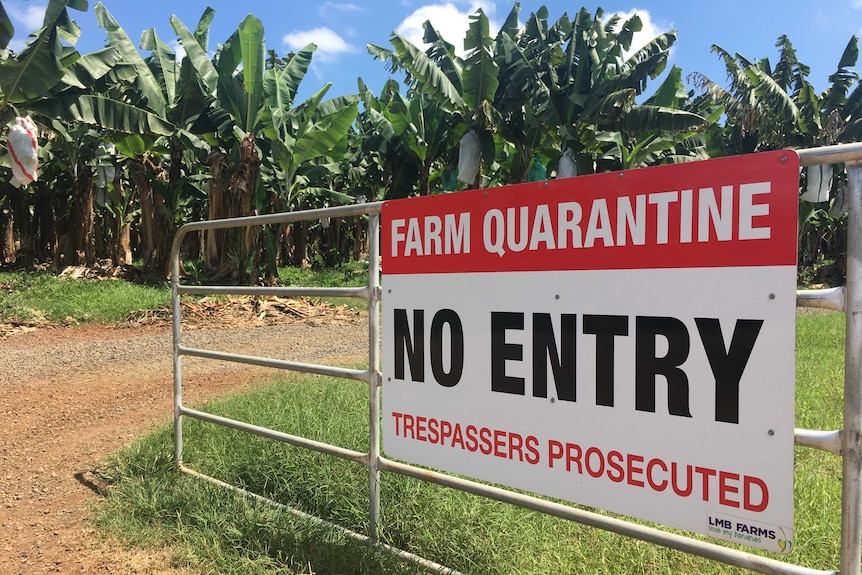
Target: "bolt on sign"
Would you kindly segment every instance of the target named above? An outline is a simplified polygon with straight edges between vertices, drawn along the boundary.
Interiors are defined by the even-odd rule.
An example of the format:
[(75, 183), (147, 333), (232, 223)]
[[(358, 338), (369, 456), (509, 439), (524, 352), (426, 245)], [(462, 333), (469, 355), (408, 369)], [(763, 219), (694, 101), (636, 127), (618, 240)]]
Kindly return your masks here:
[(383, 394), (384, 452), (391, 457), (776, 552), (789, 553), (793, 546), (794, 355), (798, 157), (790, 150), (388, 202), (382, 209), (384, 376)]

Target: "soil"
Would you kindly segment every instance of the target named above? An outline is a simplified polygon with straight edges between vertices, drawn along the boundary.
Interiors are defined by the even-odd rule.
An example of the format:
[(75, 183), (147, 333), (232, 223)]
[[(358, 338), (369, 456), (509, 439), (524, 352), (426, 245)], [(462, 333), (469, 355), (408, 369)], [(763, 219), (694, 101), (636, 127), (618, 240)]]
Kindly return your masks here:
[[(14, 335), (0, 336), (0, 528), (0, 575), (35, 574), (127, 573), (148, 575), (188, 573), (170, 568), (168, 559), (157, 552), (126, 550), (94, 530), (89, 521), (92, 504), (100, 498), (102, 483), (95, 471), (97, 463), (172, 417), (172, 365), (170, 324), (163, 318), (139, 318), (122, 326), (50, 327), (20, 326)], [(313, 363), (336, 364), (366, 362), (368, 334), (367, 314), (331, 309), (322, 312), (272, 315), (262, 313), (248, 320), (227, 325), (198, 322), (182, 334), (184, 346)], [(184, 403), (193, 406), (211, 397), (243, 391), (274, 375), (272, 370), (224, 362), (183, 357)]]

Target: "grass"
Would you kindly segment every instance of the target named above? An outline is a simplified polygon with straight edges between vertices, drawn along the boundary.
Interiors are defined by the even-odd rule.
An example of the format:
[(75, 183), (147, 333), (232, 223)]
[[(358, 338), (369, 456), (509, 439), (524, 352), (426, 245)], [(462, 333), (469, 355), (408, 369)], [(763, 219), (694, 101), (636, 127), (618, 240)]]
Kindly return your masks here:
[(81, 279), (73, 280), (60, 279), (49, 273), (33, 272), (0, 272), (0, 322), (7, 321), (33, 320), (63, 323), (116, 323), (125, 320), (131, 312), (143, 309), (154, 309), (170, 306), (170, 289), (167, 285), (157, 286), (147, 286), (119, 280), (102, 281)]
[(279, 278), (282, 284), (289, 286), (351, 287), (358, 287), (366, 285), (368, 266), (367, 262), (349, 262), (335, 268), (327, 269), (321, 269), (290, 267), (279, 268)]
[[(47, 272), (0, 272), (0, 322), (25, 321), (44, 321), (68, 324), (117, 323), (126, 320), (132, 312), (142, 310), (167, 309), (170, 305), (170, 288), (168, 284), (158, 285), (145, 285), (122, 280), (61, 279)], [(365, 286), (367, 279), (367, 263), (353, 262), (337, 268), (325, 270), (313, 270), (309, 268), (282, 268), (279, 272), (281, 284), (294, 286), (349, 287)], [(346, 305), (351, 308), (366, 309), (364, 300), (349, 298), (325, 298), (335, 305)]]
[[(326, 269), (319, 269), (291, 267), (279, 268), (279, 281), (286, 286), (307, 287), (311, 286), (320, 287), (362, 287), (368, 284), (368, 262), (347, 262), (336, 268)], [(344, 305), (352, 309), (367, 309), (367, 305), (364, 300), (353, 298), (334, 298), (323, 298), (336, 306)]]
[[(166, 426), (105, 463), (103, 472), (112, 485), (97, 515), (97, 524), (129, 545), (165, 548), (176, 566), (194, 566), (207, 573), (259, 575), (293, 573), (339, 574), (344, 573), (413, 574), (423, 570), (367, 549), (335, 533), (173, 471), (171, 429)], [(592, 573), (740, 573), (744, 571), (544, 515), (399, 476), (382, 475), (382, 540), (467, 573), (496, 574)], [(364, 467), (253, 436), (186, 419), (184, 460), (195, 469), (362, 532), (367, 530), (367, 475)], [(367, 391), (364, 384), (293, 375), (248, 394), (211, 401), (203, 410), (365, 452), (367, 443)], [(818, 429), (840, 429), (843, 379), (843, 315), (831, 314), (799, 317), (797, 335), (797, 426)], [(840, 457), (812, 450), (796, 448), (796, 549), (789, 559), (804, 566), (821, 569), (837, 569), (840, 532)]]

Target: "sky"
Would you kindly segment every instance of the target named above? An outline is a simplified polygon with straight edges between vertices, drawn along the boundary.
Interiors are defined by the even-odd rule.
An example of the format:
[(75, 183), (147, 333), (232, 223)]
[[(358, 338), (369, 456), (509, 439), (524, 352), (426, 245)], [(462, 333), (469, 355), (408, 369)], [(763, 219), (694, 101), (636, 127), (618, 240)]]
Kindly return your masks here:
[[(178, 45), (168, 19), (175, 14), (192, 31), (208, 4), (217, 12), (211, 28), (210, 51), (229, 37), (249, 12), (262, 20), (265, 30), (267, 47), (282, 56), (311, 42), (319, 46), (298, 97), (308, 97), (329, 81), (333, 84), (328, 97), (356, 93), (358, 76), (377, 94), (389, 76), (383, 64), (366, 52), (368, 42), (390, 48), (389, 39), (394, 31), (421, 46), (423, 21), (430, 20), (446, 40), (462, 49), (469, 16), (480, 8), (489, 16), (493, 36), (514, 6), (513, 1), (454, 0), (434, 2), (417, 0), (323, 0), (300, 2), (288, 0), (209, 0), (103, 0), (104, 5), (137, 44), (144, 29), (155, 28), (159, 37), (169, 44)], [(775, 41), (782, 33), (788, 35), (801, 61), (811, 67), (810, 80), (817, 90), (825, 89), (851, 36), (862, 34), (862, 0), (830, 0), (823, 2), (795, 0), (690, 0), (684, 3), (674, 0), (612, 0), (600, 5), (606, 13), (640, 14), (645, 30), (635, 35), (635, 43), (644, 44), (660, 33), (676, 29), (678, 36), (668, 63), (682, 66), (684, 76), (697, 71), (723, 86), (727, 85), (725, 69), (717, 56), (709, 51), (713, 44), (752, 60), (768, 57), (773, 64), (779, 59)], [(29, 32), (40, 27), (47, 0), (1, 0), (17, 31), (12, 48), (19, 47)], [(106, 36), (96, 23), (91, 0), (88, 12), (69, 11), (83, 30), (77, 46), (82, 54), (104, 47)], [(543, 3), (521, 0), (521, 22), (543, 5), (547, 6), (551, 23), (567, 12), (573, 18), (583, 4), (550, 0)], [(656, 81), (646, 88), (649, 94), (659, 85)], [(594, 14), (597, 5), (590, 5), (586, 7)]]

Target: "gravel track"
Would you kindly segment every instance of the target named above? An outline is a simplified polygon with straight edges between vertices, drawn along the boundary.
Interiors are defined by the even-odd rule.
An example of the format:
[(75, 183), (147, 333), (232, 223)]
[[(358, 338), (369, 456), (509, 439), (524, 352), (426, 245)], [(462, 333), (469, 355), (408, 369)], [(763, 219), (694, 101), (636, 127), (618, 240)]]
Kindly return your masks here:
[[(101, 540), (88, 524), (87, 503), (98, 498), (98, 480), (90, 473), (96, 463), (171, 417), (172, 371), (170, 326), (128, 327), (98, 326), (38, 330), (0, 340), (0, 533), (0, 574), (93, 573), (176, 574), (157, 553), (124, 551)], [(184, 346), (306, 362), (332, 364), (366, 364), (368, 328), (366, 319), (358, 317), (352, 321), (277, 324), (260, 327), (223, 329), (193, 329), (183, 333)], [(184, 400), (190, 406), (215, 396), (244, 390), (275, 374), (273, 370), (217, 361), (183, 358)]]

